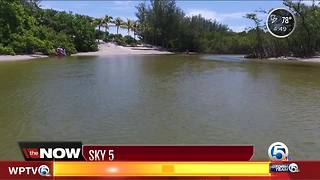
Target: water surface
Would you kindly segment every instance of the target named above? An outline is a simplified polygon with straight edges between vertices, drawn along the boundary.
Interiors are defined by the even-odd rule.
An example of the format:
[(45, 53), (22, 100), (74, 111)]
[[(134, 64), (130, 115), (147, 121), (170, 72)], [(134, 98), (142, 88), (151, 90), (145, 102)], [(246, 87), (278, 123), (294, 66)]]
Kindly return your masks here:
[(256, 147), (255, 160), (267, 159), (267, 147), (275, 141), (281, 141), (287, 144), (291, 155), (296, 159), (320, 159), (319, 151), (320, 147), (320, 66), (316, 64), (296, 63), (247, 62), (232, 56), (226, 58), (206, 56), (162, 55), (160, 56), (121, 56), (99, 57), (69, 57), (62, 59), (51, 58), (43, 60), (38, 60), (0, 63), (0, 160), (21, 160), (22, 157), (17, 145), (17, 141), (54, 141), (79, 140), (84, 143), (115, 144), (252, 144)]

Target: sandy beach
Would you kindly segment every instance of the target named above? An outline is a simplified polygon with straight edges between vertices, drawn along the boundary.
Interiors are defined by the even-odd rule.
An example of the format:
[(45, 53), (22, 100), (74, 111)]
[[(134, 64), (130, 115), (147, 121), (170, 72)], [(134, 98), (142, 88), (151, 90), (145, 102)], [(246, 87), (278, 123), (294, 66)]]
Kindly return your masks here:
[(320, 56), (313, 56), (315, 57), (307, 58), (303, 58), (291, 57), (287, 57), (273, 58), (269, 58), (266, 60), (275, 61), (273, 60), (280, 61), (292, 61), (307, 62), (315, 62), (320, 63)]
[[(119, 46), (113, 43), (105, 43), (103, 42), (98, 45), (99, 49), (98, 51), (94, 52), (82, 52), (75, 54), (71, 55), (74, 56), (102, 56), (123, 55), (152, 55), (171, 54), (175, 54), (173, 53), (168, 51), (162, 50), (160, 48), (152, 46), (142, 46), (142, 45), (134, 47), (129, 47)], [(17, 55), (13, 56), (7, 55), (0, 55), (0, 62), (3, 61), (18, 61), (35, 59), (48, 57), (49, 56), (41, 55), (37, 55), (33, 54), (35, 55)], [(309, 62), (313, 62), (320, 63), (320, 56), (314, 56), (316, 57), (308, 58), (287, 57), (271, 58), (266, 59), (266, 60), (275, 61), (290, 61)]]
[(48, 57), (49, 56), (43, 55), (17, 55), (13, 56), (9, 55), (0, 55), (0, 61), (16, 61), (29, 60), (33, 59), (42, 58)]
[(78, 53), (71, 56), (99, 56), (118, 55), (134, 55), (153, 54), (173, 54), (172, 52), (164, 51), (163, 51), (156, 47), (142, 46), (133, 47), (129, 47), (119, 46), (113, 43), (103, 43), (99, 44), (99, 51), (94, 52), (90, 52)]
[[(99, 56), (120, 55), (134, 55), (153, 54), (173, 54), (172, 52), (164, 51), (163, 51), (156, 47), (149, 46), (145, 46), (129, 47), (119, 46), (113, 43), (103, 43), (99, 44), (99, 51), (93, 52), (82, 52), (75, 54), (71, 55), (74, 56)], [(49, 56), (41, 55), (17, 55), (13, 56), (7, 55), (0, 55), (0, 61), (14, 61), (29, 60), (39, 58), (44, 58)]]

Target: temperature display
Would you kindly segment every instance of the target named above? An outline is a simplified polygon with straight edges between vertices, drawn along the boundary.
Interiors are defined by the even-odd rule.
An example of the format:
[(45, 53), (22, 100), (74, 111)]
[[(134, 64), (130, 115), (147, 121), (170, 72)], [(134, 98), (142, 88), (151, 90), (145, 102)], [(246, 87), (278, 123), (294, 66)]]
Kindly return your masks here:
[(295, 17), (290, 11), (286, 9), (278, 8), (279, 9), (275, 9), (270, 12), (267, 19), (267, 26), (268, 30), (272, 35), (276, 37), (283, 38), (287, 37), (294, 31), (295, 27)]

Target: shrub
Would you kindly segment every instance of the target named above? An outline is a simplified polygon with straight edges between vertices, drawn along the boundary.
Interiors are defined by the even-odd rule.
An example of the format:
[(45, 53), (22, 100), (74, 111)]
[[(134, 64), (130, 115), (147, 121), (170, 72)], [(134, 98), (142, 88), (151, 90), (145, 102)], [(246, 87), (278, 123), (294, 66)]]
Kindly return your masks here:
[(97, 30), (95, 32), (95, 39), (104, 39), (109, 36), (107, 35), (110, 33), (106, 32)]
[(36, 37), (31, 36), (27, 36), (26, 49), (27, 47), (27, 53), (41, 52), (45, 54), (48, 54), (46, 53), (47, 51), (47, 47), (46, 47), (44, 42), (38, 38)]
[[(27, 33), (20, 35), (21, 34), (16, 34), (13, 36), (13, 40), (9, 45), (13, 50), (15, 53), (22, 54), (26, 53), (31, 54), (36, 52), (40, 52), (46, 55), (50, 55), (55, 47), (54, 45), (55, 45), (52, 41), (45, 39), (46, 40), (42, 40), (34, 36), (33, 35), (32, 33), (28, 32)], [(59, 36), (56, 36), (57, 39), (59, 39)]]
[(12, 39), (13, 40), (9, 43), (9, 47), (11, 47), (15, 53), (19, 54), (24, 53), (26, 53), (26, 46), (27, 48), (25, 37), (17, 34), (13, 34)]
[(120, 38), (115, 40), (116, 44), (121, 46), (125, 46), (126, 44), (123, 38)]
[(131, 36), (127, 35), (128, 36), (124, 36), (123, 39), (126, 44), (126, 45), (135, 46), (137, 45), (137, 40), (135, 39)]
[(5, 55), (15, 55), (15, 54), (12, 48), (8, 47), (3, 47), (1, 44), (0, 47), (0, 54)]
[(121, 34), (110, 34), (104, 38), (104, 41), (107, 42), (114, 42), (119, 45), (124, 46), (128, 45), (132, 46), (136, 46), (138, 43), (138, 41), (131, 36), (127, 36), (129, 35), (123, 37)]
[(67, 54), (69, 55), (72, 54), (77, 53), (77, 51), (74, 44), (73, 44), (71, 40), (67, 35), (63, 33), (58, 33), (54, 41), (53, 49), (55, 49), (59, 47), (63, 48), (65, 49)]

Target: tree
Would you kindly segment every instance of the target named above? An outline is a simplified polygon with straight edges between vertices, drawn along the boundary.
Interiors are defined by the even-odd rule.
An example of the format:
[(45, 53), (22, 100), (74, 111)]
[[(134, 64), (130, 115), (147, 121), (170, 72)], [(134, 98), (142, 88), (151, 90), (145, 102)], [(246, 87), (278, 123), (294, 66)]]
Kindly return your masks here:
[(119, 17), (115, 19), (114, 22), (114, 23), (117, 28), (117, 34), (119, 34), (118, 30), (119, 32), (119, 26), (120, 28), (123, 24), (123, 22), (121, 18)]
[(214, 21), (208, 20), (200, 16), (187, 17), (181, 9), (177, 7), (174, 0), (169, 0), (165, 1), (159, 0), (152, 0), (149, 6), (145, 3), (141, 3), (136, 7), (137, 11), (136, 15), (139, 21), (138, 34), (144, 42), (154, 45), (161, 46), (174, 51), (194, 51), (201, 52), (206, 51), (213, 52), (217, 50), (208, 48), (209, 44), (208, 43), (213, 44), (214, 39), (220, 38), (221, 42), (222, 37), (218, 36), (214, 36), (219, 32), (226, 32), (229, 30), (226, 26)]
[(253, 56), (255, 56), (261, 59), (265, 57), (264, 51), (262, 43), (263, 43), (261, 34), (262, 32), (262, 28), (261, 24), (262, 20), (260, 19), (258, 19), (257, 14), (253, 13), (250, 13), (245, 15), (245, 18), (252, 20), (255, 24), (254, 31), (255, 29), (256, 35), (256, 42), (253, 54)]
[(138, 21), (134, 21), (133, 24), (133, 25), (132, 29), (134, 34), (134, 38), (136, 38), (137, 31), (139, 31), (139, 27), (140, 25)]
[(13, 1), (0, 0), (0, 54), (4, 53), (19, 54), (41, 52), (44, 54), (53, 54), (55, 48), (61, 47), (66, 49), (68, 54), (76, 53), (78, 51), (93, 51), (97, 50), (97, 44), (95, 41), (95, 26), (93, 22), (94, 21), (92, 17), (74, 14), (70, 12), (61, 12), (50, 9), (41, 9), (38, 4), (38, 0), (11, 0)]
[(106, 33), (109, 28), (109, 23), (111, 23), (113, 18), (114, 17), (110, 16), (106, 15), (103, 20), (105, 29), (105, 31)]
[[(306, 6), (303, 2), (302, 0), (295, 1), (289, 0), (284, 0), (283, 3), (286, 6), (292, 11), (295, 13), (298, 22), (297, 25), (296, 33), (294, 34), (299, 34), (299, 36), (295, 36), (295, 39), (300, 40), (301, 42), (298, 47), (294, 48), (297, 53), (294, 53), (298, 56), (306, 57), (311, 56), (313, 56), (317, 50), (317, 45), (319, 38), (318, 33), (320, 29), (319, 25), (320, 25), (319, 21), (320, 15), (319, 17), (320, 7), (316, 6), (315, 1), (313, 1), (313, 5), (311, 6)], [(293, 47), (294, 47), (299, 44), (294, 43)]]
[(98, 26), (99, 31), (101, 31), (101, 28), (104, 24), (104, 19), (102, 18), (96, 18), (95, 21), (95, 25)]
[(131, 30), (132, 30), (134, 26), (134, 21), (131, 20), (127, 18), (127, 21), (123, 24), (126, 29), (127, 27), (127, 32), (129, 36), (130, 34), (129, 35), (130, 31)]

